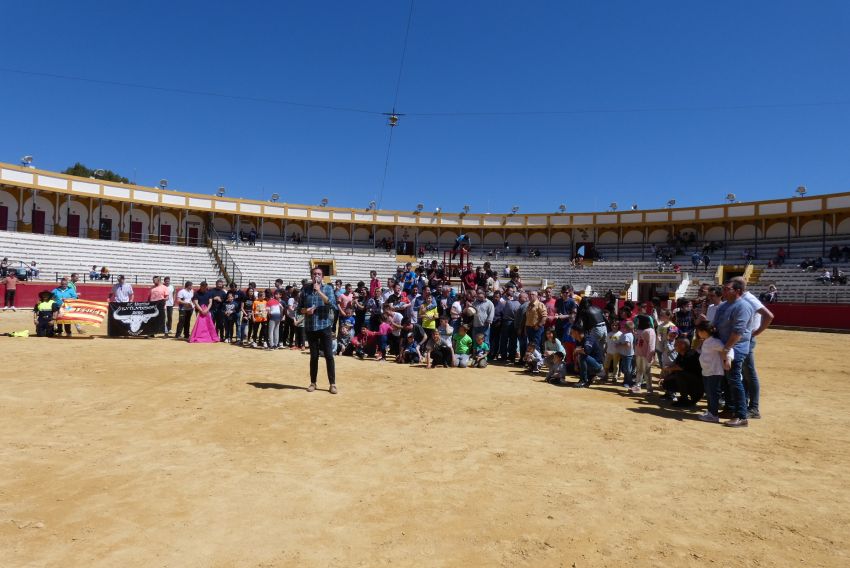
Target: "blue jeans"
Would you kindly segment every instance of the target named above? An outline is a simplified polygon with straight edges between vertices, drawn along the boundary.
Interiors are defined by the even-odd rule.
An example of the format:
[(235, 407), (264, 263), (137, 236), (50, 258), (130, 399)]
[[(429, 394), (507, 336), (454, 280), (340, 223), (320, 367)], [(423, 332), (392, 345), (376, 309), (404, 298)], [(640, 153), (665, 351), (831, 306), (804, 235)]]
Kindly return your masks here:
[(607, 336), (607, 327), (603, 324), (602, 324), (595, 327), (588, 332), (589, 336), (594, 339), (600, 345), (604, 346), (606, 342)]
[(241, 342), (243, 339), (243, 328), (242, 323), (243, 319), (241, 310), (235, 314), (235, 326), (236, 330), (237, 340)]
[(483, 334), (486, 342), (489, 346), (490, 340), (490, 325), (479, 327), (473, 327), (473, 340), (475, 343), (478, 334)]
[(703, 376), (703, 382), (708, 404), (708, 412), (715, 416), (717, 416), (719, 412), (719, 403), (721, 395), (721, 387), (722, 383), (725, 378), (723, 375), (715, 375), (711, 376)]
[(602, 364), (592, 357), (587, 355), (581, 355), (579, 358), (579, 378), (582, 383), (590, 383), (593, 377), (602, 369)]
[(620, 360), (620, 369), (623, 375), (624, 384), (628, 385), (632, 385), (634, 381), (633, 368), (634, 356), (632, 355), (629, 356), (621, 355)]
[(755, 366), (754, 354), (754, 350), (756, 346), (756, 339), (752, 338), (750, 342), (749, 353), (744, 359), (742, 370), (743, 378), (748, 404), (748, 410), (759, 411), (759, 406), (760, 385)]
[(739, 351), (736, 345), (734, 358), (732, 362), (731, 369), (725, 373), (728, 389), (728, 395), (732, 400), (727, 402), (727, 407), (733, 409), (736, 417), (743, 419), (748, 418), (747, 409), (747, 402), (745, 390), (743, 384), (742, 369), (744, 360), (748, 354)]
[(536, 345), (538, 349), (541, 349), (542, 343), (542, 339), (544, 328), (542, 325), (536, 330), (532, 327), (528, 326), (526, 328), (526, 336), (527, 344), (532, 343)]

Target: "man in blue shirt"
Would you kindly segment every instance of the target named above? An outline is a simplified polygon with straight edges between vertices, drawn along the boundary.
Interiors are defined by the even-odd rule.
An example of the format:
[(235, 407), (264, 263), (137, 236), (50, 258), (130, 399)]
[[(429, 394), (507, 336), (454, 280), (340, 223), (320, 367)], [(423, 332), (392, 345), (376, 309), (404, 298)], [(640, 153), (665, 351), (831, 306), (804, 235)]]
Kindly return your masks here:
[(589, 387), (592, 383), (593, 379), (602, 368), (602, 363), (604, 356), (602, 349), (598, 342), (592, 334), (586, 333), (583, 329), (575, 328), (571, 328), (571, 334), (577, 345), (574, 351), (574, 357), (578, 359), (579, 375), (580, 381), (573, 386), (579, 388), (584, 388)]
[[(60, 286), (56, 288), (52, 291), (54, 301), (57, 307), (60, 309), (65, 299), (77, 299), (77, 294), (75, 289), (68, 286), (68, 279), (63, 277), (60, 281)], [(63, 324), (56, 324), (55, 332), (57, 336), (61, 336)], [(65, 331), (67, 336), (71, 336), (71, 324), (64, 324)]]
[(410, 262), (406, 263), (402, 279), (403, 279), (403, 288), (405, 292), (410, 296), (414, 285), (416, 284), (416, 275), (410, 266), (412, 266)]
[(749, 353), (751, 336), (750, 324), (753, 314), (753, 308), (748, 302), (742, 299), (745, 289), (745, 284), (742, 279), (731, 279), (723, 286), (723, 291), (726, 302), (718, 306), (713, 323), (717, 326), (719, 339), (724, 342), (724, 359), (729, 350), (735, 350), (730, 370), (725, 373), (735, 417), (723, 424), (729, 427), (748, 427), (748, 421), (747, 400), (743, 384), (742, 371), (743, 362)]
[(311, 392), (315, 391), (317, 378), (319, 353), (320, 347), (326, 360), (326, 367), (330, 386), (329, 391), (332, 395), (338, 393), (335, 381), (335, 368), (332, 332), (335, 315), (337, 309), (336, 298), (333, 287), (327, 284), (323, 284), (323, 273), (321, 268), (316, 267), (311, 270), (312, 281), (302, 289), (299, 305), (299, 312), (305, 316), (304, 325), (310, 351), (310, 375), (311, 381), (307, 391)]

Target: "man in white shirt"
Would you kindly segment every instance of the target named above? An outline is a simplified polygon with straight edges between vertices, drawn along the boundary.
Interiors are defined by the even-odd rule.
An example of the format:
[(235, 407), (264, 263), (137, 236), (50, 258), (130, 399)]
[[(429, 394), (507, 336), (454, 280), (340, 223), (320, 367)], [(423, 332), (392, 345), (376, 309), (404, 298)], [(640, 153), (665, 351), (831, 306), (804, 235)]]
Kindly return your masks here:
[(723, 303), (723, 290), (721, 286), (711, 286), (708, 290), (707, 294), (708, 304), (704, 316), (707, 321), (713, 324), (718, 307)]
[(175, 335), (175, 339), (180, 339), (182, 333), (184, 339), (188, 340), (190, 336), (190, 327), (194, 307), (193, 303), (194, 293), (192, 281), (187, 281), (182, 289), (177, 294), (178, 316), (178, 322)]
[[(741, 299), (747, 302), (753, 309), (753, 314), (748, 327), (751, 332), (751, 336), (749, 354), (744, 358), (742, 369), (743, 379), (748, 405), (748, 417), (752, 419), (761, 418), (759, 409), (760, 387), (759, 381), (755, 366), (754, 353), (756, 345), (756, 337), (769, 327), (774, 317), (773, 313), (764, 306), (760, 300), (745, 288)], [(742, 276), (731, 279), (744, 282)]]
[(165, 306), (166, 310), (165, 315), (165, 337), (169, 337), (171, 333), (175, 290), (173, 285), (170, 282), (170, 277), (166, 276), (163, 280), (163, 285), (167, 288), (167, 293)]
[(134, 295), (132, 286), (128, 283), (125, 283), (125, 278), (123, 275), (119, 275), (116, 283), (112, 288), (110, 296), (110, 301), (122, 303), (132, 302)]

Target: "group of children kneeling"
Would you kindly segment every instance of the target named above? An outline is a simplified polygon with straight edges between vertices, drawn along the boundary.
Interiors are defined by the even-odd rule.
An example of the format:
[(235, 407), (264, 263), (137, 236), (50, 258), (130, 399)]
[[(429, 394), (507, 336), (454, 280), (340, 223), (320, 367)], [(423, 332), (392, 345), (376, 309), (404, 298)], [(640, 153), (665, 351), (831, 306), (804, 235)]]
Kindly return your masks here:
[(579, 381), (571, 386), (582, 388), (590, 386), (596, 380), (603, 382), (619, 382), (632, 393), (654, 392), (652, 366), (655, 362), (660, 368), (659, 386), (665, 391), (664, 398), (672, 400), (674, 406), (693, 407), (706, 395), (709, 408), (699, 419), (718, 423), (724, 396), (725, 374), (730, 368), (734, 355), (733, 349), (724, 354), (724, 343), (719, 339), (716, 327), (704, 318), (695, 325), (693, 339), (682, 333), (673, 322), (673, 313), (665, 308), (653, 314), (646, 313), (647, 308), (640, 306), (637, 316), (606, 322), (608, 331), (603, 343), (595, 329), (588, 332), (574, 327), (569, 331), (570, 339), (566, 346), (556, 337), (553, 329), (546, 329), (545, 339), (541, 347), (531, 343), (527, 346), (523, 361), (526, 371), (533, 375), (540, 375), (544, 366), (547, 370), (545, 381), (565, 385), (569, 374), (578, 375)]
[(339, 333), (334, 337), (334, 348), (337, 355), (348, 355), (360, 358), (373, 357), (378, 361), (387, 361), (394, 357), (395, 362), (414, 365), (423, 363), (426, 368), (443, 367), (474, 367), (483, 368), (487, 366), (490, 347), (483, 333), (479, 333), (473, 338), (467, 325), (460, 325), (456, 331), (448, 322), (447, 318), (437, 318), (436, 313), (426, 316), (421, 323), (401, 323), (392, 310), (384, 310), (381, 322), (375, 331), (364, 326), (358, 335), (354, 333), (352, 321), (341, 321)]

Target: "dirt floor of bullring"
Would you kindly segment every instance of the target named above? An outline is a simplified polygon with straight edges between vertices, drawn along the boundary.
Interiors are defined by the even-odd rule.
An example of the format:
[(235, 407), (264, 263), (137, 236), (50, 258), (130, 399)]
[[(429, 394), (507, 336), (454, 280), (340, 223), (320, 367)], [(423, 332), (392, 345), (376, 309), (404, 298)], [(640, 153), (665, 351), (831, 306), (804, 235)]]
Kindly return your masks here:
[[(432, 370), (338, 357), (339, 396), (329, 395), (322, 365), (318, 392), (307, 393), (308, 355), (295, 351), (264, 352), (220, 344), (196, 345), (165, 339), (110, 339), (100, 336), (76, 339), (0, 338), (3, 370), (0, 387), (0, 566), (44, 567), (497, 566), (847, 566), (850, 518), (850, 411), (847, 335), (767, 330), (758, 346), (763, 418), (746, 429), (730, 429), (696, 420), (699, 412), (672, 408), (655, 395), (632, 395), (611, 384), (582, 389), (553, 387), (510, 368)], [(0, 313), (0, 333), (32, 327), (30, 313)]]

